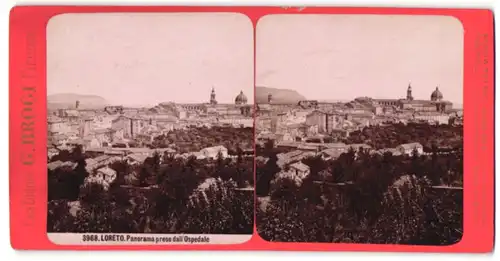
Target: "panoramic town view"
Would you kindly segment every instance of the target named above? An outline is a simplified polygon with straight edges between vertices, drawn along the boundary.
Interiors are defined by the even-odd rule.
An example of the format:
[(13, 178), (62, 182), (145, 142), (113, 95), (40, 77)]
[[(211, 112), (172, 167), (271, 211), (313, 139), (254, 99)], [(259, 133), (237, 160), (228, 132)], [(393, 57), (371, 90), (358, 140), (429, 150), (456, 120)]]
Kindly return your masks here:
[[(94, 238), (79, 236), (90, 233), (213, 235), (223, 235), (226, 244), (244, 241), (228, 239), (225, 235), (250, 237), (254, 230), (254, 217), (258, 234), (266, 241), (434, 245), (450, 245), (461, 241), (463, 231), (463, 31), (459, 22), (449, 17), (293, 15), (265, 16), (256, 26), (255, 53), (252, 27), (244, 15), (224, 14), (169, 15), (107, 14), (66, 15), (53, 18), (47, 27), (48, 93), (47, 100), (48, 206), (47, 231), (57, 243), (75, 242), (85, 244)], [(159, 22), (170, 26), (156, 27)], [(78, 233), (78, 242), (71, 238)]]
[[(237, 95), (233, 104), (217, 104), (215, 90), (212, 89), (209, 102), (197, 104), (162, 103), (152, 108), (127, 108), (120, 106), (109, 106), (102, 110), (80, 109), (80, 101), (76, 101), (74, 108), (53, 110), (48, 117), (49, 134), (48, 147), (49, 211), (49, 231), (87, 232), (91, 231), (106, 232), (142, 232), (147, 230), (160, 233), (251, 233), (253, 221), (253, 132), (252, 105), (247, 105), (247, 97), (242, 93)], [(213, 208), (218, 208), (219, 204), (225, 205), (229, 210), (220, 208), (215, 213)], [(58, 211), (68, 211), (66, 216)]]
[[(49, 26), (48, 58), (49, 62), (48, 129), (48, 221), (47, 228), (49, 233), (132, 233), (155, 234), (249, 234), (253, 232), (254, 210), (253, 73), (252, 30), (245, 31), (245, 20), (233, 15), (168, 16), (122, 15), (111, 16), (102, 15), (67, 16)], [(233, 59), (222, 58), (227, 48), (233, 49)], [(157, 29), (158, 18), (173, 26)], [(102, 38), (99, 42), (93, 41), (96, 25)], [(187, 27), (192, 29), (180, 37), (177, 31)], [(71, 35), (64, 27), (74, 27), (78, 34)], [(111, 47), (103, 54), (104, 42)], [(207, 36), (206, 30), (220, 30)], [(118, 30), (123, 26), (130, 28), (125, 32)], [(120, 21), (120, 27), (112, 26)]]
[[(409, 17), (337, 16), (311, 16), (306, 17), (294, 16), (268, 16), (257, 25), (257, 76), (256, 101), (256, 221), (258, 234), (265, 240), (276, 242), (313, 242), (436, 245), (450, 245), (460, 241), (463, 231), (463, 156), (462, 63), (461, 28), (449, 19), (440, 18), (418, 19)], [(315, 27), (313, 31), (302, 29)], [(394, 37), (402, 40), (393, 42)]]

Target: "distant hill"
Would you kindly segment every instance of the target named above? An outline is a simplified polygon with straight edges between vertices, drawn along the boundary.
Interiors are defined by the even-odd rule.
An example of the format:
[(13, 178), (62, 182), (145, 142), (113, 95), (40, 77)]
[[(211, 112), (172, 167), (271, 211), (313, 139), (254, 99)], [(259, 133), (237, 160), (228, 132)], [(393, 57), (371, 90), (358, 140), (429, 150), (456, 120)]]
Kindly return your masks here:
[(48, 109), (58, 109), (75, 108), (76, 101), (79, 101), (79, 108), (86, 109), (99, 109), (103, 108), (108, 105), (108, 102), (103, 98), (99, 96), (93, 95), (83, 95), (71, 93), (62, 93), (58, 94), (47, 95), (47, 99)]
[(256, 103), (268, 103), (268, 95), (271, 94), (272, 96), (273, 103), (284, 104), (295, 104), (302, 100), (306, 100), (305, 97), (294, 90), (285, 89), (281, 89), (265, 87), (256, 87)]

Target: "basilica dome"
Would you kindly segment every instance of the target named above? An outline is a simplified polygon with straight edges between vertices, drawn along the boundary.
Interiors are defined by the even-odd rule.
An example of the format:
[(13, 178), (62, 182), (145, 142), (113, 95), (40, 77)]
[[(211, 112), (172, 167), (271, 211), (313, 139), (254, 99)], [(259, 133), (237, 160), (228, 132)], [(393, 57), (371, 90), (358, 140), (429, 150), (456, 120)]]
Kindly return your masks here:
[(235, 99), (235, 104), (246, 104), (247, 102), (247, 98), (242, 91), (237, 96)]
[(431, 101), (439, 101), (443, 99), (443, 95), (440, 91), (438, 87), (436, 87), (436, 89), (432, 92), (431, 97)]

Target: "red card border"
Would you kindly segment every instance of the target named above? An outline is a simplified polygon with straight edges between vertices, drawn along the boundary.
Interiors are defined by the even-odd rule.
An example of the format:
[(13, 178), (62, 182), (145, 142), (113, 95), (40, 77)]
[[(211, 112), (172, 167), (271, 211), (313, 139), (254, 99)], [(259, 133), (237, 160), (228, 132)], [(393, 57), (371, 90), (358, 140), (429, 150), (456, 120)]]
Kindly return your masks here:
[[(250, 250), (329, 251), (416, 252), (492, 252), (494, 241), (494, 46), (494, 31), (493, 14), (492, 10), (468, 9), (378, 8), (356, 8), (314, 7), (300, 8), (252, 7), (118, 6), (17, 6), (12, 9), (10, 15), (9, 99), (10, 209), (11, 245), (16, 249), (50, 250)], [(462, 24), (464, 29), (464, 147), (464, 176), (464, 236), (459, 243), (449, 246), (419, 246), (397, 245), (308, 243), (277, 243), (264, 241), (255, 232), (251, 240), (243, 244), (229, 245), (198, 245), (98, 246), (66, 246), (56, 245), (49, 241), (46, 233), (47, 183), (46, 176), (40, 174), (46, 172), (46, 148), (46, 26), (50, 18), (56, 15), (66, 13), (94, 13), (97, 12), (234, 12), (246, 14), (255, 25), (262, 16), (273, 14), (348, 14), (444, 15), (456, 17)], [(33, 115), (35, 141), (34, 145), (22, 141), (22, 126), (27, 127), (29, 112)], [(35, 87), (34, 102), (31, 106), (27, 101), (25, 87)], [(22, 163), (34, 156), (35, 161), (31, 166)]]

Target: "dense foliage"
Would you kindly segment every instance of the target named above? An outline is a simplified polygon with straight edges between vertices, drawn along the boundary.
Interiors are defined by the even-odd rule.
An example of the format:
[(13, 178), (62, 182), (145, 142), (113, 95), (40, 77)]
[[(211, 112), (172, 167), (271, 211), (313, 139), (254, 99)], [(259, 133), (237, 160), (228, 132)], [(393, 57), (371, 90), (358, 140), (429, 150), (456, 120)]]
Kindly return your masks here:
[(400, 123), (398, 124), (394, 124), (379, 126), (370, 126), (354, 132), (350, 133), (349, 137), (340, 140), (348, 144), (359, 143), (365, 143), (372, 146), (377, 149), (388, 148), (393, 148), (401, 144), (413, 142), (417, 142), (423, 145), (425, 151), (430, 151), (433, 146), (440, 147), (461, 147), (463, 143), (463, 126), (451, 125), (448, 124), (434, 125), (423, 123), (412, 123), (404, 124)]
[[(253, 190), (239, 189), (253, 186), (253, 158), (240, 155), (235, 159), (223, 159), (220, 154), (216, 160), (198, 160), (194, 158), (185, 159), (166, 156), (162, 159), (158, 154), (148, 158), (142, 165), (132, 166), (125, 161), (118, 161), (109, 166), (117, 172), (117, 177), (107, 191), (100, 185), (83, 182), (90, 173), (86, 173), (84, 157), (79, 149), (72, 152), (63, 151), (59, 154), (69, 159), (76, 159), (76, 168), (63, 167), (48, 172), (49, 186), (48, 221), (48, 232), (97, 232), (130, 233), (185, 233), (208, 234), (251, 234), (253, 229)], [(200, 190), (202, 184), (207, 186)]]
[[(440, 152), (435, 144), (430, 146), (430, 153), (425, 155), (395, 156), (390, 153), (383, 154), (350, 151), (333, 160), (324, 160), (320, 156), (304, 158), (302, 162), (310, 167), (310, 175), (299, 183), (289, 179), (279, 177), (280, 168), (277, 164), (277, 152), (270, 141), (262, 150), (262, 155), (267, 160), (263, 161), (257, 160), (256, 171), (256, 191), (259, 198), (256, 211), (258, 233), (266, 240), (282, 242), (339, 242), (405, 244), (424, 245), (448, 245), (460, 241), (463, 231), (463, 193), (461, 188), (463, 183), (463, 148), (459, 145), (451, 152)], [(392, 146), (404, 140), (396, 134), (392, 137), (380, 134), (369, 140)], [(367, 130), (354, 135), (353, 142), (362, 143), (367, 140), (354, 140)], [(443, 132), (461, 139), (461, 133)], [(408, 134), (402, 130), (402, 137)], [(442, 146), (450, 145), (443, 142)]]
[(238, 147), (244, 150), (249, 150), (253, 149), (253, 128), (214, 127), (209, 128), (205, 127), (191, 127), (185, 130), (174, 130), (170, 131), (165, 135), (161, 135), (155, 138), (152, 145), (155, 148), (161, 148), (172, 147), (176, 149), (181, 153), (199, 151), (204, 148), (221, 145), (228, 149), (229, 154), (236, 155)]

